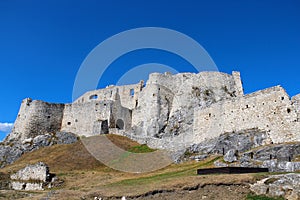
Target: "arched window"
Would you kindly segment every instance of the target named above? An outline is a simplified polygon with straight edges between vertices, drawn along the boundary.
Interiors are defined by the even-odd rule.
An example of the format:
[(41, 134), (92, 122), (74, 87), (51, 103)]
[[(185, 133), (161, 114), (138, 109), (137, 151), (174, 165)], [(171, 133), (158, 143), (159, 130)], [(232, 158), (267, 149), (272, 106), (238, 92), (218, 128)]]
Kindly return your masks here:
[(89, 98), (90, 100), (94, 100), (98, 98), (98, 95), (94, 94), (95, 95), (91, 95)]
[(116, 128), (120, 129), (121, 130), (125, 129), (124, 128), (124, 121), (122, 119), (118, 119), (116, 122)]

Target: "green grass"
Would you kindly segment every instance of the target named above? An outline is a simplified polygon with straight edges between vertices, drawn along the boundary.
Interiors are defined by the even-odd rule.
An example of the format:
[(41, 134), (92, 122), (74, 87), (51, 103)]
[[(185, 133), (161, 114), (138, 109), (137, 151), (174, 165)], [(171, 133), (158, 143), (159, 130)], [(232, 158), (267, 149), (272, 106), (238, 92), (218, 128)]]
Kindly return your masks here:
[(175, 178), (187, 176), (196, 176), (196, 169), (210, 166), (211, 165), (217, 160), (221, 158), (219, 157), (217, 157), (210, 160), (208, 162), (197, 164), (193, 164), (189, 166), (182, 167), (181, 169), (177, 171), (167, 172), (146, 177), (137, 178), (131, 179), (127, 179), (120, 181), (116, 183), (111, 184), (110, 186), (116, 185), (120, 186), (121, 185), (128, 185), (126, 186), (138, 185), (146, 183), (148, 184), (148, 183), (160, 181), (165, 180), (171, 178)]
[(261, 195), (258, 195), (248, 194), (246, 198), (246, 200), (284, 200), (284, 198), (282, 197), (272, 198), (274, 197), (269, 197)]
[(128, 151), (134, 153), (146, 153), (155, 151), (155, 149), (152, 149), (147, 146), (148, 145), (143, 144), (141, 145), (134, 146), (129, 148)]

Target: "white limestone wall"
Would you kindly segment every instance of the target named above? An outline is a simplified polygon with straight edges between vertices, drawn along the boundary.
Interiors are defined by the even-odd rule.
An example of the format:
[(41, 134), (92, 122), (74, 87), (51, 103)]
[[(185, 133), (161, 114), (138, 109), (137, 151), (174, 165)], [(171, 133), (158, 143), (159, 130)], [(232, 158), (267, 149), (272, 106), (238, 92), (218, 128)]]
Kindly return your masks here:
[(235, 131), (240, 131), (245, 129), (256, 128), (267, 131), (270, 138), (270, 142), (277, 143), (293, 141), (300, 141), (299, 135), (298, 131), (300, 127), (297, 118), (297, 114), (295, 108), (293, 107), (288, 95), (282, 87), (278, 86), (268, 89), (256, 92), (246, 96), (214, 104), (208, 108), (202, 109), (198, 109), (195, 111), (193, 132), (194, 136), (194, 143), (202, 142), (208, 139), (216, 137), (223, 133)]
[(64, 108), (64, 104), (54, 104), (48, 103), (41, 101), (36, 100), (32, 101), (32, 100), (28, 98), (23, 100), (20, 108), (18, 114), (17, 118), (14, 124), (14, 127), (11, 134), (9, 134), (6, 140), (15, 139), (20, 139), (21, 141), (27, 138), (32, 138), (39, 135), (47, 133), (53, 133), (60, 130), (63, 112)]
[(293, 97), (292, 98), (292, 102), (295, 109), (297, 113), (298, 117), (298, 121), (300, 121), (300, 94), (297, 95)]
[(95, 100), (101, 101), (106, 100), (115, 100), (115, 96), (119, 94), (120, 101), (122, 106), (127, 108), (130, 109), (134, 109), (136, 106), (136, 102), (138, 98), (139, 93), (142, 91), (143, 87), (144, 81), (141, 81), (137, 84), (128, 85), (122, 86), (109, 86), (104, 89), (101, 89), (87, 92), (76, 100), (75, 99), (74, 103), (79, 103), (92, 102)]
[(159, 88), (156, 84), (147, 85), (147, 86), (139, 96), (139, 99), (137, 107), (132, 111), (132, 126), (136, 126), (134, 127), (138, 130), (134, 131), (140, 136), (152, 136), (159, 131), (160, 126), (158, 124), (160, 112), (161, 112), (160, 107), (159, 100), (160, 96), (159, 92)]
[(145, 87), (140, 94), (138, 98), (138, 104), (137, 108), (133, 110), (132, 123), (136, 135), (155, 136), (159, 137), (182, 134), (190, 134), (193, 129), (193, 122), (194, 108), (201, 107), (206, 107), (213, 103), (226, 99), (235, 98), (239, 95), (242, 95), (241, 81), (240, 80), (239, 73), (237, 73), (235, 78), (231, 75), (218, 72), (202, 72), (198, 74), (190, 73), (184, 73), (173, 75), (165, 73), (165, 74), (156, 73), (150, 74), (149, 79)]
[(89, 102), (81, 103), (66, 104), (63, 114), (63, 118), (61, 127), (61, 131), (70, 132), (74, 133), (80, 136), (82, 135), (89, 136), (100, 134), (102, 121), (107, 120), (109, 124), (112, 111), (113, 101), (108, 100), (104, 101), (93, 100)]
[(32, 180), (46, 182), (48, 177), (47, 176), (49, 173), (49, 169), (47, 165), (41, 162), (38, 163), (33, 165), (28, 165), (24, 168), (20, 170), (16, 173), (11, 175), (10, 179), (15, 180), (30, 181)]
[(44, 163), (43, 162), (39, 162), (39, 163), (32, 165), (28, 165), (24, 168), (18, 171), (10, 176), (11, 180), (11, 185), (12, 189), (17, 190), (43, 190), (43, 183), (45, 183), (50, 180), (49, 174), (49, 170), (48, 166)]
[(236, 95), (241, 97), (242, 96), (244, 95), (244, 90), (242, 84), (240, 73), (241, 72), (234, 71), (233, 70), (232, 75), (234, 82), (236, 90)]
[(12, 181), (11, 184), (12, 189), (15, 190), (22, 190), (29, 191), (40, 190), (44, 190), (43, 187), (43, 183), (31, 183), (16, 181)]
[[(120, 130), (127, 131), (130, 129), (131, 129), (132, 123), (132, 111), (127, 108), (126, 108), (122, 106), (120, 101), (118, 100), (116, 100), (113, 105), (112, 114), (110, 118), (109, 124), (109, 128), (115, 128), (120, 124), (116, 123), (119, 121), (117, 120), (122, 120), (124, 127)], [(109, 132), (112, 133), (114, 132)], [(119, 128), (121, 128), (120, 126)]]
[(116, 95), (116, 101), (108, 100), (95, 100), (83, 103), (66, 104), (64, 110), (61, 131), (70, 132), (74, 133), (80, 136), (91, 136), (101, 134), (103, 133), (103, 129), (102, 124), (106, 122), (103, 121), (107, 121), (108, 128), (116, 128), (116, 124), (119, 119), (123, 121), (124, 125), (124, 130), (128, 130), (131, 126), (131, 120), (132, 122), (131, 113), (129, 109), (122, 107), (118, 95)]

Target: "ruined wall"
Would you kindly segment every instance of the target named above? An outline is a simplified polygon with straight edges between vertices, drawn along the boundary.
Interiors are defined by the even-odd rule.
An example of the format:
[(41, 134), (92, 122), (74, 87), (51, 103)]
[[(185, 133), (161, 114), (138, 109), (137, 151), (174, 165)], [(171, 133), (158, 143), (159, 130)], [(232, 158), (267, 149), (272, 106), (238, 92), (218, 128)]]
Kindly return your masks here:
[(282, 87), (277, 86), (264, 90), (260, 91), (238, 98), (211, 105), (209, 108), (199, 109), (195, 112), (194, 121), (195, 119), (194, 128), (194, 142), (197, 143), (202, 142), (208, 139), (216, 137), (223, 133), (228, 132), (240, 131), (246, 129), (257, 128), (261, 130), (266, 130), (270, 138), (269, 142), (277, 143), (300, 140), (299, 135), (297, 131), (300, 127), (297, 118), (297, 114), (295, 108), (293, 107), (288, 95)]
[(110, 86), (104, 89), (87, 92), (71, 104), (51, 104), (40, 101), (33, 101), (25, 99), (22, 104), (12, 132), (7, 138), (20, 138), (22, 142), (24, 139), (42, 134), (60, 131), (71, 132), (81, 136), (90, 136), (99, 134), (112, 133), (123, 134), (143, 143), (148, 143), (150, 147), (166, 149), (187, 147), (189, 144), (202, 142), (210, 138), (216, 137), (223, 133), (255, 128), (267, 131), (270, 142), (276, 143), (290, 141), (300, 141), (300, 134), (296, 134), (300, 128), (300, 95), (294, 96), (291, 101), (284, 89), (279, 86), (260, 91), (244, 96), (240, 72), (233, 72), (232, 75), (218, 72), (202, 72), (198, 74), (190, 73), (182, 73), (174, 75), (167, 73), (163, 74), (157, 73), (151, 73), (145, 87), (142, 81), (137, 84), (122, 86)]
[(81, 103), (92, 102), (95, 100), (101, 101), (102, 100), (116, 100), (114, 99), (116, 95), (117, 94), (118, 94), (121, 102), (121, 105), (129, 109), (134, 109), (136, 106), (137, 99), (139, 94), (142, 90), (144, 83), (145, 82), (141, 81), (137, 84), (128, 85), (122, 86), (109, 86), (104, 89), (94, 90), (95, 91), (90, 91), (86, 93), (77, 99), (74, 103)]
[(297, 121), (300, 121), (300, 94), (297, 95), (293, 97), (292, 96), (292, 100), (293, 106), (297, 113), (297, 119), (298, 117)]
[(108, 100), (99, 101), (95, 100), (90, 102), (80, 103), (66, 104), (63, 116), (61, 131), (70, 132), (74, 133), (78, 135), (92, 136), (93, 135), (100, 134), (101, 130), (102, 122), (106, 120), (109, 124), (110, 116), (112, 111), (113, 101)]
[(15, 139), (19, 139), (23, 140), (26, 138), (33, 138), (36, 136), (47, 133), (54, 133), (60, 130), (63, 113), (64, 108), (64, 104), (52, 104), (41, 101), (36, 100), (32, 101), (32, 100), (28, 98), (23, 100), (16, 120), (14, 124), (14, 127), (11, 134), (9, 134), (6, 140)]
[(44, 190), (44, 186), (51, 181), (51, 176), (49, 172), (49, 168), (46, 164), (42, 162), (39, 162), (33, 165), (28, 165), (24, 168), (11, 175), (11, 185), (12, 189), (17, 190)]
[[(158, 142), (161, 140), (170, 140), (170, 137), (179, 137), (180, 134), (191, 135), (193, 128), (193, 122), (194, 108), (203, 107), (207, 107), (213, 103), (215, 103), (227, 99), (235, 98), (243, 95), (240, 77), (238, 72), (233, 76), (228, 74), (217, 72), (202, 72), (198, 74), (188, 73), (175, 74), (177, 75), (154, 73), (150, 75), (145, 88), (144, 87), (138, 98), (138, 103), (132, 114), (133, 134), (137, 137), (144, 136), (157, 138), (156, 142), (152, 142), (154, 147), (161, 148), (162, 145), (166, 148), (165, 142)], [(182, 141), (182, 139), (178, 139), (178, 141)]]
[(89, 136), (108, 133), (109, 128), (116, 128), (118, 124), (118, 128), (126, 130), (131, 127), (131, 112), (129, 109), (122, 107), (118, 95), (118, 97), (114, 97), (115, 101), (109, 100), (97, 100), (95, 99), (89, 102), (81, 103), (66, 104), (63, 116), (61, 131), (71, 132), (76, 134), (80, 136)]

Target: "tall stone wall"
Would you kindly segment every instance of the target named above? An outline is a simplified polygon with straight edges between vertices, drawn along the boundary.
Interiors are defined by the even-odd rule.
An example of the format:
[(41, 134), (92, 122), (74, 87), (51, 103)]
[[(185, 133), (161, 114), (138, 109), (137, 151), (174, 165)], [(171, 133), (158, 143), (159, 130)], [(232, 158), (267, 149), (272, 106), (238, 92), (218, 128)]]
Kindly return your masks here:
[(300, 139), (298, 132), (300, 125), (297, 119), (297, 113), (291, 102), (289, 97), (283, 88), (279, 86), (271, 88), (253, 93), (245, 96), (211, 105), (210, 107), (203, 109), (198, 109), (195, 113), (194, 120), (195, 120), (193, 132), (194, 136), (194, 142), (199, 143), (211, 138), (216, 137), (223, 133), (232, 132), (255, 128), (262, 130), (266, 130), (269, 136), (269, 143), (279, 143), (292, 141), (296, 141)]
[(14, 127), (11, 134), (8, 135), (7, 140), (14, 139), (18, 139), (23, 140), (26, 138), (33, 138), (39, 135), (47, 133), (54, 133), (60, 130), (61, 126), (62, 117), (63, 117), (64, 104), (52, 104), (41, 101), (36, 100), (32, 101), (32, 100), (28, 98), (23, 100), (16, 120), (14, 124)]
[(182, 73), (174, 75), (167, 73), (163, 74), (155, 73), (150, 75), (146, 85), (142, 81), (137, 84), (122, 86), (110, 86), (104, 89), (87, 92), (71, 104), (50, 104), (45, 102), (26, 99), (22, 102), (20, 110), (11, 134), (9, 134), (8, 139), (18, 139), (22, 140), (42, 134), (60, 131), (74, 133), (80, 136), (89, 136), (107, 133), (116, 133), (125, 135), (155, 148), (170, 149), (182, 148), (194, 143), (199, 143), (218, 136), (223, 133), (251, 129), (259, 129), (267, 132), (269, 138), (268, 143), (277, 143), (291, 141), (300, 141), (299, 129), (300, 131), (300, 95), (295, 96), (291, 100), (282, 87), (278, 86), (244, 96), (241, 78), (239, 72), (228, 74), (217, 72), (202, 72), (198, 74), (188, 73)]
[(295, 110), (296, 110), (298, 118), (297, 120), (300, 121), (300, 94), (297, 95), (293, 97), (292, 98), (292, 102)]
[(103, 120), (104, 122), (106, 119), (109, 124), (110, 116), (112, 111), (113, 101), (110, 100), (96, 101), (81, 103), (66, 104), (65, 109), (63, 113), (63, 118), (62, 122), (61, 131), (74, 133), (78, 135), (92, 136), (101, 133), (101, 128)]
[(129, 109), (134, 109), (136, 106), (139, 93), (142, 91), (144, 83), (145, 82), (141, 81), (137, 84), (128, 85), (122, 86), (109, 86), (104, 89), (101, 89), (87, 92), (76, 100), (75, 103), (81, 103), (92, 102), (95, 100), (101, 101), (102, 100), (114, 100), (115, 96), (118, 94), (120, 99), (121, 105)]
[[(193, 132), (194, 109), (199, 107), (204, 108), (209, 106), (214, 103), (228, 99), (236, 98), (243, 95), (239, 72), (234, 76), (228, 74), (217, 72), (202, 72), (198, 74), (188, 73), (175, 74), (177, 75), (155, 73), (151, 74), (145, 88), (140, 92), (138, 99), (138, 104), (132, 115), (133, 135), (136, 137), (150, 138), (152, 146), (158, 148), (169, 148), (164, 141), (169, 140), (171, 147), (178, 144), (176, 138), (181, 138), (178, 136), (184, 134), (185, 139)], [(183, 139), (178, 139), (179, 143)], [(165, 140), (161, 142), (160, 140)]]
[(115, 95), (118, 97), (114, 97), (115, 101), (109, 100), (99, 100), (95, 99), (91, 101), (83, 103), (66, 104), (63, 116), (61, 131), (70, 132), (74, 133), (80, 136), (91, 136), (101, 134), (105, 134), (109, 132), (109, 128), (117, 128), (127, 130), (131, 127), (131, 111), (128, 109), (121, 106), (120, 100), (118, 95)]

